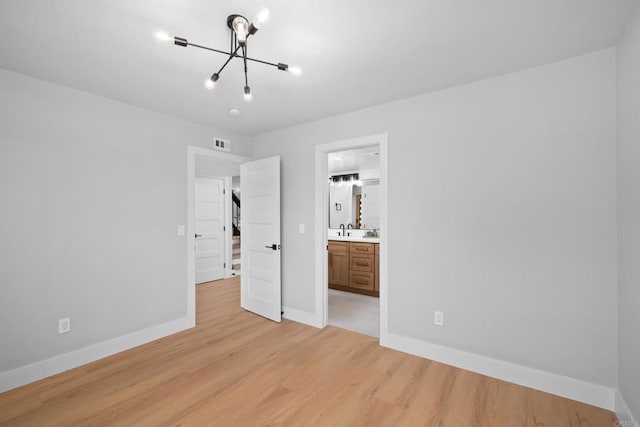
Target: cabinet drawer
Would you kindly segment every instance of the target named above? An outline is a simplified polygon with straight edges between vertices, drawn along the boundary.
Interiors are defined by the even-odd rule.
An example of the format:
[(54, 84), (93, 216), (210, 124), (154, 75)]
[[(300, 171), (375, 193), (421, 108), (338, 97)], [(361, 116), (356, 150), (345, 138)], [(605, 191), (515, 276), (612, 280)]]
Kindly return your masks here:
[(369, 254), (373, 255), (374, 253), (374, 244), (372, 243), (350, 242), (350, 252), (353, 253)]
[(350, 262), (349, 266), (351, 271), (355, 271), (368, 272), (373, 273), (375, 264), (373, 255), (365, 255), (353, 253), (350, 253)]
[(346, 252), (350, 251), (349, 250), (349, 242), (329, 241), (328, 240), (329, 251)]
[(350, 277), (349, 286), (354, 288), (373, 291), (375, 286), (374, 274), (365, 272), (358, 272), (350, 271)]

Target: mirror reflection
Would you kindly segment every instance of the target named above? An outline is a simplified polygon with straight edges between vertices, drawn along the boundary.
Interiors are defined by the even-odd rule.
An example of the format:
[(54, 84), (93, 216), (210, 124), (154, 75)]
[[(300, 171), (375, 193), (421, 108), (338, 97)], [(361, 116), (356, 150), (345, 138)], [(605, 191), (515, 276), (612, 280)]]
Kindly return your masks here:
[(328, 154), (329, 188), (329, 228), (361, 229), (368, 230), (379, 229), (380, 224), (379, 211), (379, 190), (380, 186), (379, 177), (379, 154), (376, 147), (364, 148), (344, 151)]

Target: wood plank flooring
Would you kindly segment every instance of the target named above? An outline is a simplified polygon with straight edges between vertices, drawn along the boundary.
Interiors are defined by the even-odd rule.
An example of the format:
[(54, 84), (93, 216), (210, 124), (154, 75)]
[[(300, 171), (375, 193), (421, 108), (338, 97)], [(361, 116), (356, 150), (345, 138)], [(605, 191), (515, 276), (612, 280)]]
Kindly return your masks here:
[(156, 426), (173, 425), (191, 426), (302, 425), (495, 426), (613, 426), (616, 418), (611, 412), (381, 347), (374, 338), (331, 327), (321, 330), (284, 320), (280, 325), (244, 311), (239, 306), (239, 281), (238, 277), (197, 286), (197, 327), (8, 392), (0, 394), (0, 425), (23, 426), (116, 425)]

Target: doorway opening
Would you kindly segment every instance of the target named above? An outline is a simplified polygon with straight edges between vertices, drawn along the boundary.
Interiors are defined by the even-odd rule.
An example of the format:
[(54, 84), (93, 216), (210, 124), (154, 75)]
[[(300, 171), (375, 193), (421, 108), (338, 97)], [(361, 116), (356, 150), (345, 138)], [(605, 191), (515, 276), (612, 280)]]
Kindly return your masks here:
[(329, 324), (384, 339), (388, 333), (388, 211), (388, 135), (385, 133), (324, 144), (316, 146), (316, 209), (318, 213), (315, 224), (316, 240), (316, 313), (319, 313), (318, 326), (324, 327)]
[(188, 147), (187, 206), (187, 314), (191, 324), (195, 325), (195, 287), (197, 283), (206, 283), (239, 275), (241, 265), (240, 246), (240, 220), (239, 191), (234, 195), (234, 189), (239, 189), (240, 164), (249, 160), (244, 157), (190, 146)]
[(333, 152), (327, 154), (329, 220), (328, 225), (328, 324), (379, 338), (380, 316), (379, 289), (379, 251), (380, 217), (379, 191), (380, 187), (379, 144), (370, 146)]

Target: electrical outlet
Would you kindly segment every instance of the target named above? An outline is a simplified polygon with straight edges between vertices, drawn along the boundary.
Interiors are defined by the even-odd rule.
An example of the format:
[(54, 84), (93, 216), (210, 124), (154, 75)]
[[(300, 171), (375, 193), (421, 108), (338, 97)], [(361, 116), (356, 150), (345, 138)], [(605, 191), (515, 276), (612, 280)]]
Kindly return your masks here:
[(299, 234), (304, 234), (305, 232), (305, 224), (299, 224)]
[(185, 226), (183, 225), (178, 225), (177, 230), (177, 235), (180, 236), (184, 236), (185, 234)]
[(440, 326), (444, 326), (444, 315), (442, 311), (435, 311), (434, 314), (434, 324)]
[(58, 324), (58, 333), (61, 334), (65, 333), (70, 332), (70, 318), (66, 317), (68, 318), (63, 318), (59, 319)]

